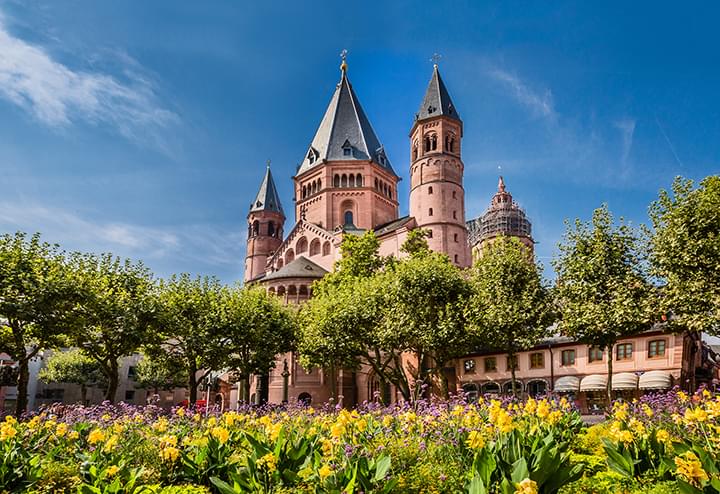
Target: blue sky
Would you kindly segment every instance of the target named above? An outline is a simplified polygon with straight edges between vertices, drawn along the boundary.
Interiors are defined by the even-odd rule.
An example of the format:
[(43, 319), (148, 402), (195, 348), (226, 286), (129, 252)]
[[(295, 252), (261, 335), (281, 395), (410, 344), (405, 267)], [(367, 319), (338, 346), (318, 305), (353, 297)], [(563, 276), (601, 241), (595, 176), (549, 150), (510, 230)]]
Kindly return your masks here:
[(586, 218), (604, 201), (615, 214), (637, 223), (646, 222), (648, 205), (676, 174), (696, 179), (720, 171), (720, 41), (716, 24), (720, 8), (707, 3), (690, 8), (673, 2), (505, 2), (263, 2), (89, 1), (40, 2), (0, 0), (0, 231), (37, 231), (69, 250), (106, 251), (144, 261), (160, 276), (183, 272), (215, 275), (229, 283), (242, 277), (247, 209), (270, 158), (286, 212), (292, 212), (291, 175), (306, 151), (338, 79), (339, 51), (348, 49), (349, 77), (397, 172), (404, 178), (400, 186), (401, 214), (407, 214), (409, 148), (407, 134), (431, 73), (430, 55), (442, 53), (441, 72), (465, 125), (463, 154), (468, 218), (483, 213), (495, 189), (500, 165), (509, 190), (532, 218), (539, 259), (548, 265), (564, 229), (564, 218)]

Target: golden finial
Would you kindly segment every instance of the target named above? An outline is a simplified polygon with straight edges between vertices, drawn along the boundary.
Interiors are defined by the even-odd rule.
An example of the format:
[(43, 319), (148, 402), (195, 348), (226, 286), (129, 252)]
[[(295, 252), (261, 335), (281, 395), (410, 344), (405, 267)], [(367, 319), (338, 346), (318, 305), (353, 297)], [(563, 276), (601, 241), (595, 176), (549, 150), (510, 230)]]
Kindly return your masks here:
[(341, 63), (340, 67), (342, 72), (345, 73), (347, 70), (347, 65), (346, 60), (348, 51), (345, 49), (343, 49), (340, 54), (342, 62)]

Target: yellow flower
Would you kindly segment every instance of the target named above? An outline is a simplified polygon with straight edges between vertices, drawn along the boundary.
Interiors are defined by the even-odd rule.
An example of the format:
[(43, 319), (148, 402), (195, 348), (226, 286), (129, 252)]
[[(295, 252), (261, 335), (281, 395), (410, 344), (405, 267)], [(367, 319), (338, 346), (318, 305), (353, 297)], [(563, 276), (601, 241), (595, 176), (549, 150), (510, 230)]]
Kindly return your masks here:
[(538, 494), (538, 490), (537, 483), (531, 479), (527, 478), (520, 482), (516, 487), (515, 494)]
[(78, 439), (80, 435), (78, 431), (72, 430), (68, 435), (68, 439), (71, 440), (76, 440)]
[(562, 412), (558, 410), (555, 410), (549, 414), (546, 420), (546, 422), (552, 425), (556, 424), (562, 417)]
[(228, 440), (229, 436), (229, 432), (223, 427), (217, 426), (219, 427), (214, 427), (211, 432), (211, 435), (217, 439), (221, 444), (225, 443)]
[(34, 416), (27, 424), (27, 425), (30, 430), (34, 430), (39, 424), (41, 420), (42, 419), (38, 416)]
[(208, 428), (209, 427), (214, 427), (217, 422), (217, 421), (216, 417), (212, 416), (207, 421)]
[(679, 400), (681, 403), (685, 403), (688, 399), (688, 395), (684, 392), (683, 391), (679, 391), (677, 394), (677, 396)]
[(656, 439), (660, 442), (666, 443), (669, 442), (670, 436), (669, 432), (667, 430), (663, 429), (659, 429), (656, 433)]
[(91, 444), (95, 444), (104, 441), (105, 437), (105, 433), (102, 430), (98, 429), (93, 429), (88, 436), (88, 443)]
[(549, 403), (545, 400), (541, 400), (537, 407), (537, 410), (536, 415), (540, 418), (542, 419), (548, 416), (550, 412), (550, 408)]
[(166, 431), (168, 426), (168, 422), (166, 418), (165, 417), (161, 417), (152, 426), (154, 430), (161, 433)]
[(385, 415), (382, 421), (383, 427), (388, 428), (392, 425), (393, 419), (391, 415)]
[(267, 470), (268, 473), (272, 473), (276, 471), (277, 467), (277, 459), (273, 453), (269, 453), (261, 457), (257, 462), (258, 466), (263, 467)]
[(110, 451), (118, 444), (119, 440), (119, 436), (114, 434), (109, 438), (105, 444), (103, 449), (106, 453)]
[(643, 411), (647, 417), (652, 417), (654, 414), (653, 410), (647, 405), (643, 405)]
[(318, 472), (321, 479), (323, 480), (330, 476), (333, 472), (332, 468), (326, 464), (320, 468)]
[(0, 440), (3, 441), (10, 439), (16, 436), (17, 432), (14, 426), (14, 422), (4, 422), (0, 427)]
[(689, 408), (685, 410), (684, 418), (686, 423), (695, 422), (704, 422), (707, 420), (708, 416), (707, 412), (701, 408), (697, 407), (695, 408)]
[(336, 423), (332, 425), (331, 430), (331, 435), (336, 438), (340, 437), (345, 433), (346, 429), (345, 425), (341, 423)]
[(271, 441), (275, 441), (279, 436), (281, 431), (282, 431), (283, 425), (282, 423), (276, 423), (269, 428), (268, 434)]
[(112, 419), (111, 415), (110, 415), (106, 413), (101, 418), (102, 421), (106, 421), (106, 422), (111, 420)]
[(202, 418), (200, 414), (199, 413), (195, 413), (197, 414), (194, 414), (193, 419), (195, 422), (199, 422), (201, 419)]
[(175, 462), (179, 456), (180, 450), (173, 446), (169, 446), (161, 449), (161, 459), (171, 462)]
[(66, 423), (58, 423), (56, 427), (55, 434), (59, 437), (63, 437), (67, 434), (68, 430), (68, 428)]
[(185, 408), (181, 407), (176, 410), (176, 415), (180, 417), (184, 417), (186, 413), (185, 410)]
[(13, 416), (9, 415), (8, 414), (5, 418), (5, 421), (6, 423), (15, 424), (17, 423), (17, 421)]
[(367, 420), (363, 418), (358, 420), (355, 424), (356, 427), (358, 431), (362, 433), (366, 430), (367, 426)]
[(701, 481), (708, 481), (708, 475), (703, 469), (699, 460), (693, 452), (689, 451), (681, 455), (676, 456), (674, 460), (676, 467), (676, 474), (683, 479), (692, 485), (699, 486)]
[(114, 465), (113, 465), (109, 467), (108, 467), (106, 471), (107, 476), (110, 477), (114, 476), (115, 475), (119, 472), (120, 468), (118, 466)]
[(468, 438), (466, 442), (467, 446), (471, 449), (480, 449), (485, 445), (485, 441), (482, 435), (479, 431), (473, 430), (468, 434)]
[(323, 456), (331, 456), (334, 448), (333, 442), (327, 439), (323, 439), (322, 442), (321, 449), (322, 447)]

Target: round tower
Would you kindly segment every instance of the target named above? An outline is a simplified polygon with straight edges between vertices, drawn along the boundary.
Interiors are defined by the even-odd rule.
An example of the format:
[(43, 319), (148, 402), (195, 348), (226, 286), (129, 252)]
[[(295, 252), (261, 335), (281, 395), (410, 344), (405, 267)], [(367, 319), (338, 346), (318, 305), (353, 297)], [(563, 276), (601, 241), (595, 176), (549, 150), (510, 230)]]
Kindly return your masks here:
[(248, 235), (244, 277), (245, 282), (257, 279), (265, 273), (267, 260), (270, 255), (283, 243), (283, 228), (285, 217), (268, 163), (266, 172), (255, 200), (251, 205), (248, 217)]
[(461, 157), (461, 144), (463, 124), (444, 84), (436, 64), (424, 98), (410, 133), (411, 155), (409, 208), (419, 227), (429, 231), (428, 244), (432, 250), (446, 253), (452, 262), (461, 267), (470, 267), (471, 259), (465, 222), (465, 207), (463, 181), (464, 166)]

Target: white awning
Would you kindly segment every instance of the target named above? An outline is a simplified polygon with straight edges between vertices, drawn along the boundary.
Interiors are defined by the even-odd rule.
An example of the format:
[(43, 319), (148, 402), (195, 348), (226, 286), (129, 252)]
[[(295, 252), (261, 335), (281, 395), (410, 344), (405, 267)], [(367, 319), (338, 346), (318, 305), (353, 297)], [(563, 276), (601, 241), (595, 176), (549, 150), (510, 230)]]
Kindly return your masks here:
[(665, 371), (650, 371), (641, 375), (639, 379), (639, 389), (667, 389), (671, 387), (673, 378), (669, 372)]
[(564, 376), (559, 378), (555, 381), (554, 390), (556, 392), (577, 392), (580, 386), (580, 379), (575, 376)]
[(612, 390), (633, 390), (637, 389), (638, 383), (638, 376), (632, 373), (619, 373), (613, 375), (612, 380)]
[(589, 375), (582, 379), (580, 383), (580, 391), (601, 391), (606, 389), (608, 380), (606, 375)]

